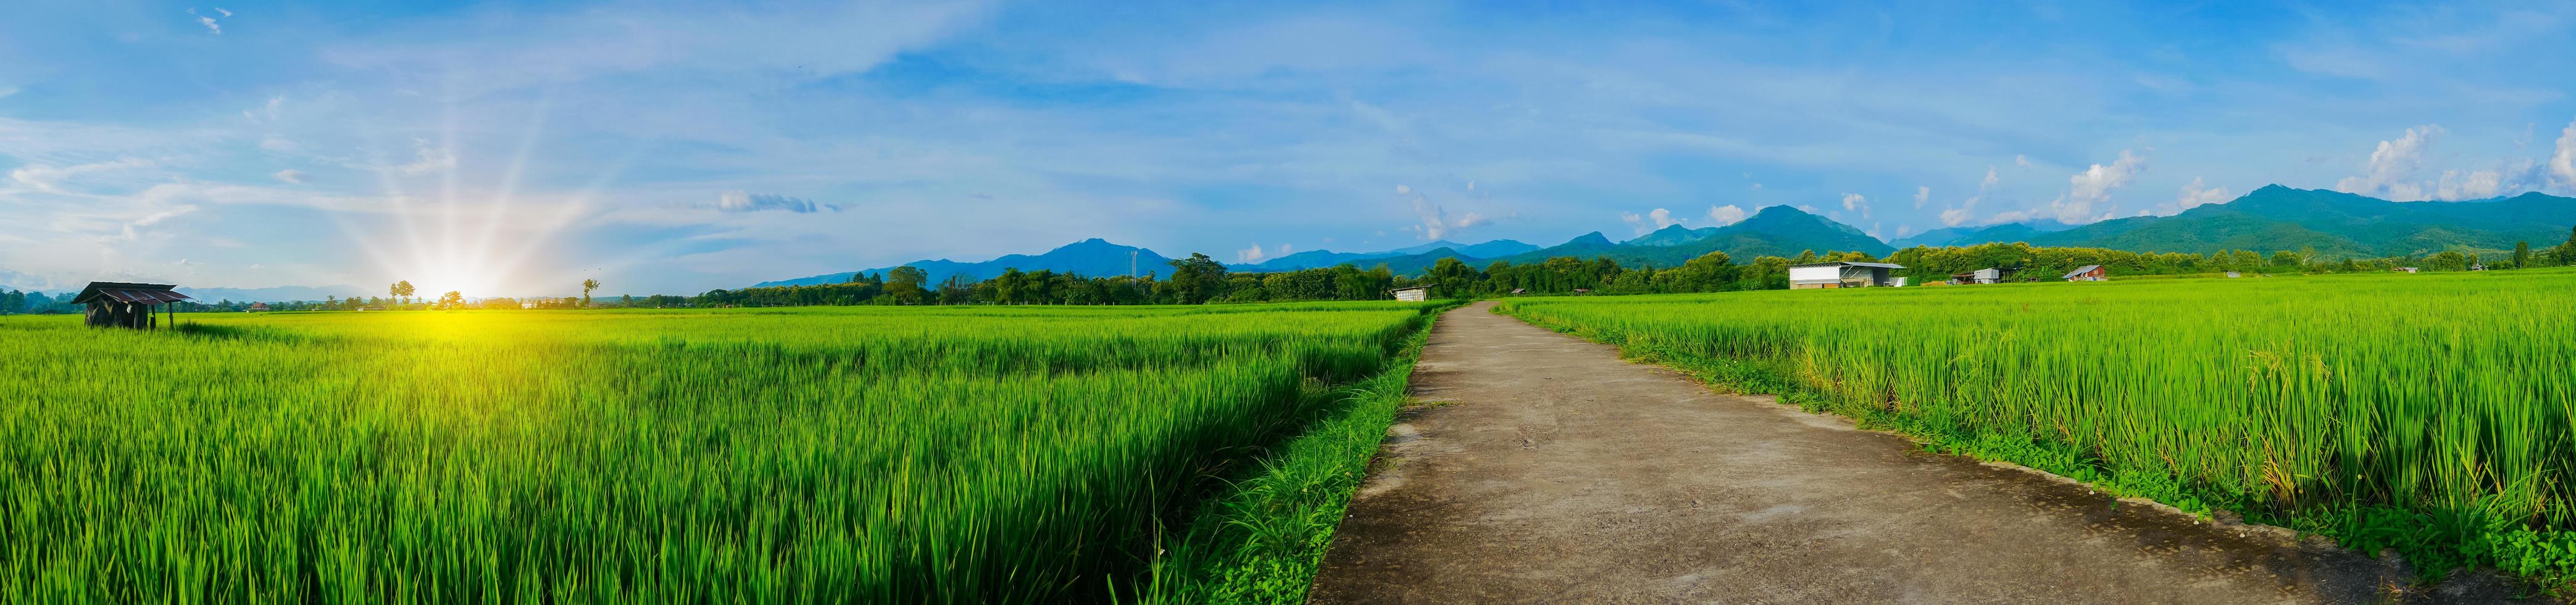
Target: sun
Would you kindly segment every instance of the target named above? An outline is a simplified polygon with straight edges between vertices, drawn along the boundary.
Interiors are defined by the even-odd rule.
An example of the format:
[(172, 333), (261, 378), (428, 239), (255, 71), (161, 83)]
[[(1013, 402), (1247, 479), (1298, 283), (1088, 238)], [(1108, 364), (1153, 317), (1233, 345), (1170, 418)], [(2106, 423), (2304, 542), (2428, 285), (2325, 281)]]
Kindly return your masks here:
[(422, 296), (432, 296), (454, 290), (468, 297), (488, 297), (497, 295), (498, 284), (485, 272), (461, 262), (435, 262), (422, 267), (418, 272), (419, 278), (412, 281)]

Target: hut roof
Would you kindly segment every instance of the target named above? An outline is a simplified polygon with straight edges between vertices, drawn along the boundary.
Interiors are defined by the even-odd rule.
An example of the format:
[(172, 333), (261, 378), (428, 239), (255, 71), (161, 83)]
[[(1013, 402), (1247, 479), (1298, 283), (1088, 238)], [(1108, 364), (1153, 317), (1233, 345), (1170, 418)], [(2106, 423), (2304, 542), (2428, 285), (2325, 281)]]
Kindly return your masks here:
[(2086, 265), (2073, 270), (2060, 278), (2063, 279), (2070, 279), (2091, 272), (2101, 267), (2098, 265)]
[(72, 300), (73, 304), (83, 304), (100, 300), (145, 304), (158, 304), (193, 299), (186, 295), (174, 292), (174, 285), (115, 282), (91, 282)]

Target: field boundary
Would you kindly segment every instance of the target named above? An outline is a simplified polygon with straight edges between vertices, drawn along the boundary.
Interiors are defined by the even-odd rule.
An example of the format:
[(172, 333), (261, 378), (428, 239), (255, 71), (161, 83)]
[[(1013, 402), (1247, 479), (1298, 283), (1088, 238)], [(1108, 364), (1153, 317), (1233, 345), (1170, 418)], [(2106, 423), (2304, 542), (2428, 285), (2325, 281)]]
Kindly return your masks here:
[[(2379, 504), (2350, 506), (2288, 518), (2286, 523), (2229, 509), (2223, 496), (2203, 493), (2172, 476), (2140, 477), (2104, 466), (2079, 449), (2045, 439), (2017, 438), (1992, 432), (1954, 433), (1931, 430), (1892, 412), (1856, 414), (1834, 405), (1802, 383), (1784, 361), (1712, 358), (1631, 343), (1613, 333), (1513, 312), (1509, 305), (1498, 305), (1491, 311), (1541, 328), (1617, 347), (1626, 361), (1666, 368), (1724, 393), (1772, 396), (1772, 403), (1850, 421), (1856, 429), (1898, 436), (1919, 445), (1923, 452), (1971, 458), (1989, 466), (2017, 469), (2051, 479), (2082, 485), (2128, 501), (2190, 515), (2223, 527), (2261, 533), (2288, 542), (2321, 541), (2323, 545), (2389, 561), (2424, 585), (2438, 584), (2456, 572), (2489, 573), (2522, 584), (2523, 593), (2565, 598), (2576, 581), (2576, 550), (2562, 547), (2576, 532), (2521, 532), (2517, 535), (2470, 538), (2427, 530), (2351, 537), (2316, 518), (2369, 519), (2366, 529), (2410, 523), (2431, 525), (2431, 515)], [(2421, 566), (2418, 561), (2463, 561), (2489, 565)]]
[(1161, 554), (1139, 580), (1135, 600), (1144, 603), (1302, 603), (1345, 512), (1397, 415), (1413, 402), (1406, 392), (1411, 375), (1439, 315), (1470, 302), (1457, 299), (1425, 310), (1419, 326), (1404, 340), (1383, 371), (1371, 377), (1334, 387), (1326, 411), (1300, 431), (1248, 461), (1257, 464), (1247, 476), (1228, 478), (1222, 491), (1199, 505), (1179, 533), (1162, 539)]

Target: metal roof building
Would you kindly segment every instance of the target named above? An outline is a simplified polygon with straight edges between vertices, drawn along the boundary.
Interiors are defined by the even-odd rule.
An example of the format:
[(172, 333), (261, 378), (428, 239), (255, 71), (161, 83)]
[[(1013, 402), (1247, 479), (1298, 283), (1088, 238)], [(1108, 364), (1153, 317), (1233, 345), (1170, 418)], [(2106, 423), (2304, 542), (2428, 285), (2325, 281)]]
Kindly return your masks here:
[(1838, 261), (1790, 266), (1791, 289), (1847, 288), (1852, 287), (1880, 287), (1893, 285), (1890, 275), (1890, 271), (1903, 269), (1903, 265), (1871, 262), (1844, 262)]
[(173, 290), (174, 285), (113, 282), (91, 282), (71, 302), (86, 305), (85, 324), (94, 327), (153, 328), (157, 323), (153, 307), (192, 299)]

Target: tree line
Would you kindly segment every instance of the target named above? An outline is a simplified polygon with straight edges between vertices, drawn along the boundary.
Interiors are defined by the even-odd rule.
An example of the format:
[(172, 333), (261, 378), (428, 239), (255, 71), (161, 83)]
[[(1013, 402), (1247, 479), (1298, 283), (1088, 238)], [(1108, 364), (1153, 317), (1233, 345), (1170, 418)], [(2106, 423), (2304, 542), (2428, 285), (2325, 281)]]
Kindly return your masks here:
[[(2480, 254), (2457, 251), (2393, 257), (2324, 259), (2313, 250), (2224, 250), (2207, 254), (2134, 252), (2101, 248), (2037, 247), (2022, 243), (1906, 248), (1880, 258), (1859, 252), (1803, 252), (1796, 257), (1762, 256), (1741, 263), (1722, 252), (1712, 252), (1673, 267), (1624, 266), (1608, 258), (1555, 257), (1526, 265), (1495, 261), (1479, 269), (1455, 258), (1442, 258), (1418, 277), (1394, 274), (1384, 263), (1365, 269), (1353, 265), (1271, 272), (1234, 272), (1202, 253), (1169, 262), (1169, 275), (1094, 277), (1057, 271), (1008, 269), (991, 279), (971, 280), (957, 275), (933, 284), (924, 270), (904, 265), (881, 273), (859, 273), (842, 283), (712, 290), (696, 296), (654, 295), (601, 303), (590, 298), (601, 283), (584, 279), (581, 297), (465, 300), (458, 291), (415, 301), (409, 281), (394, 282), (385, 296), (268, 303), (271, 311), (394, 309), (396, 310), (762, 307), (857, 305), (1112, 305), (1234, 303), (1389, 299), (1397, 288), (1426, 286), (1433, 298), (1465, 298), (1522, 294), (1642, 294), (1787, 289), (1789, 266), (1832, 261), (1887, 262), (1907, 267), (1894, 273), (1919, 285), (1986, 268), (2002, 269), (2018, 279), (2050, 280), (2084, 265), (2102, 265), (2115, 276), (2198, 274), (2224, 272), (2324, 273), (2377, 272), (2409, 267), (2431, 271), (2576, 266), (2576, 228), (2568, 240), (2556, 246), (2536, 249), (2521, 241), (2510, 254)], [(0, 292), (0, 313), (78, 312), (71, 293)], [(250, 302), (182, 302), (181, 312), (244, 311)]]

